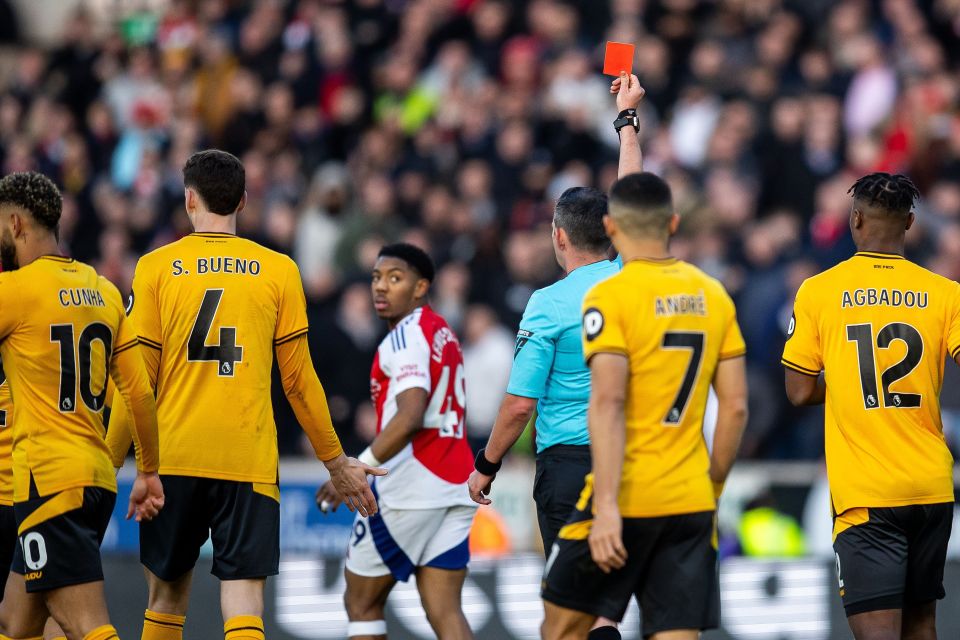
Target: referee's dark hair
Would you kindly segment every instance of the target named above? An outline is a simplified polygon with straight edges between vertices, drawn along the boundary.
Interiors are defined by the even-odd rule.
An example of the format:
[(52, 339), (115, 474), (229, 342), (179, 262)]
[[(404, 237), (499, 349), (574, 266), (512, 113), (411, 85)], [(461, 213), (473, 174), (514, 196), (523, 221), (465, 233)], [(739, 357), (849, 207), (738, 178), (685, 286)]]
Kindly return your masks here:
[(240, 204), (245, 192), (245, 170), (240, 160), (228, 152), (214, 149), (209, 149), (195, 153), (188, 159), (183, 168), (184, 187), (195, 189), (209, 212), (221, 215), (229, 215), (235, 213)]
[(408, 243), (396, 243), (383, 246), (378, 255), (379, 258), (388, 257), (396, 258), (404, 261), (421, 277), (432, 283), (435, 276), (435, 267), (433, 261), (425, 251), (420, 248)]
[(26, 210), (37, 224), (53, 233), (57, 232), (62, 212), (62, 197), (60, 191), (51, 179), (42, 174), (33, 171), (11, 173), (0, 180), (0, 205), (13, 205)]
[(920, 198), (919, 191), (912, 181), (906, 175), (877, 172), (862, 177), (853, 184), (847, 192), (854, 197), (854, 205), (868, 206), (881, 212), (901, 218), (907, 218), (912, 211), (914, 203)]
[(586, 187), (573, 187), (565, 190), (556, 203), (554, 215), (554, 223), (557, 228), (565, 231), (574, 248), (594, 254), (603, 254), (609, 249), (610, 241), (606, 234), (603, 224), (603, 218), (608, 212), (608, 196), (598, 189)]
[(628, 175), (617, 181), (610, 190), (610, 214), (625, 233), (633, 236), (668, 237), (670, 233), (670, 221), (674, 214), (671, 189), (663, 179), (653, 173), (643, 172)]

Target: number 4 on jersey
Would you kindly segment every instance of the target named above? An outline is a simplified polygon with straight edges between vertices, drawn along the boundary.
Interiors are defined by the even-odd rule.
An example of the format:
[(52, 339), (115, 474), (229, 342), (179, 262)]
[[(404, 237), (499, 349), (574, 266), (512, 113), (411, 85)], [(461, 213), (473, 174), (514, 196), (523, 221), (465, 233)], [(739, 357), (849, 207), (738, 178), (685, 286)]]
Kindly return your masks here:
[(243, 347), (236, 344), (237, 327), (219, 327), (219, 343), (212, 345), (205, 344), (224, 291), (223, 289), (207, 289), (205, 293), (188, 341), (187, 352), (189, 362), (200, 362), (213, 361), (218, 362), (218, 377), (233, 377), (236, 364), (242, 361)]

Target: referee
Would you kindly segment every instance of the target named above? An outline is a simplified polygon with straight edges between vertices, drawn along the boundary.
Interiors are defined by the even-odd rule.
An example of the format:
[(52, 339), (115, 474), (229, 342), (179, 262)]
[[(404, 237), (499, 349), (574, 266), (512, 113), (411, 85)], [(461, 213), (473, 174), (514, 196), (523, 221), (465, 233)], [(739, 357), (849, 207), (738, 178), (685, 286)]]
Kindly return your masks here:
[[(534, 491), (539, 526), (545, 550), (549, 550), (573, 511), (586, 476), (591, 469), (587, 416), (590, 388), (590, 372), (584, 361), (581, 339), (581, 303), (587, 291), (598, 282), (618, 273), (620, 263), (608, 260), (610, 244), (601, 221), (607, 212), (607, 195), (594, 188), (578, 187), (566, 190), (557, 201), (553, 222), (553, 242), (557, 260), (567, 277), (532, 294), (521, 321), (509, 383), (486, 447), (477, 453), (475, 469), (468, 482), (471, 498), (479, 504), (491, 504), (487, 496), (505, 454), (515, 444), (536, 409), (536, 471)], [(644, 92), (636, 76), (623, 74), (610, 85), (620, 112), (614, 124), (620, 136), (619, 177), (642, 171), (642, 154), (639, 146), (637, 108)], [(590, 639), (619, 638), (621, 634), (607, 621), (598, 621), (601, 626), (590, 633)]]

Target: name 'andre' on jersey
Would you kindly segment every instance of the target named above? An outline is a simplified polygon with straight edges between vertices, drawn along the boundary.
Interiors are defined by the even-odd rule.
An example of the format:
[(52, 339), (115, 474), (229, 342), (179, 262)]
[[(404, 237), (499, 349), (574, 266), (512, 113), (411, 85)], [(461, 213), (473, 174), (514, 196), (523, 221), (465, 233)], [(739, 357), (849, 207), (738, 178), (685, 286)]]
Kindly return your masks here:
[(277, 439), (270, 392), (274, 347), (307, 333), (306, 304), (299, 272), (291, 258), (231, 234), (194, 233), (144, 256), (138, 263), (128, 310), (144, 347), (162, 352), (156, 385), (162, 474), (194, 476), (255, 483), (276, 483), (278, 470)]
[(709, 474), (709, 454), (701, 431), (708, 392), (720, 360), (743, 356), (746, 350), (732, 301), (720, 283), (691, 265), (673, 258), (665, 260), (635, 260), (627, 262), (620, 273), (592, 287), (583, 303), (584, 354), (587, 359), (599, 353), (623, 354), (629, 360), (629, 378), (625, 408), (626, 433), (625, 452), (619, 496), (622, 517), (655, 517), (713, 510), (716, 506)]
[(850, 259), (804, 282), (798, 292), (782, 361), (786, 367), (811, 376), (824, 372), (826, 385), (825, 443), (828, 473), (835, 514), (856, 507), (885, 507), (953, 501), (952, 459), (943, 437), (939, 400), (946, 357), (960, 354), (960, 285), (920, 267), (898, 255), (860, 252)]

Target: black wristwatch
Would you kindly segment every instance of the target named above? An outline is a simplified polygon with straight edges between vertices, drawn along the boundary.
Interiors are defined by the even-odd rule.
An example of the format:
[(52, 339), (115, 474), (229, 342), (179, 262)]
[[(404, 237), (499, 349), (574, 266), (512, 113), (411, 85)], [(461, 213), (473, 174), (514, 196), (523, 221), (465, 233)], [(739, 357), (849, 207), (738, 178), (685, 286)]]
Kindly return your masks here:
[(639, 132), (639, 118), (635, 109), (625, 109), (619, 113), (618, 117), (613, 123), (614, 129), (619, 133), (622, 128), (626, 126), (632, 126), (635, 131)]
[(500, 469), (502, 465), (502, 460), (496, 463), (490, 462), (485, 456), (485, 449), (480, 449), (477, 454), (475, 460), (475, 467), (477, 471), (484, 475), (491, 476), (495, 475)]

